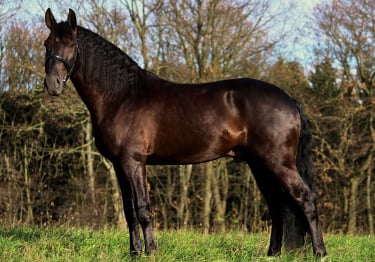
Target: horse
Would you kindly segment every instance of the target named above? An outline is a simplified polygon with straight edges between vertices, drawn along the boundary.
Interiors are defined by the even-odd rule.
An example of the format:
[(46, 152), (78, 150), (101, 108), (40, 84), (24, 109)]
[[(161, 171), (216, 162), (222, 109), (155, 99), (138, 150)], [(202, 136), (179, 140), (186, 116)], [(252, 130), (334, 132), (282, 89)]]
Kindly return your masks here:
[(248, 164), (266, 201), (272, 220), (272, 226), (268, 256), (280, 255), (283, 238), (296, 239), (297, 246), (304, 245), (305, 235), (311, 238), (314, 256), (325, 256), (326, 252), (317, 212), (316, 197), (312, 187), (311, 136), (308, 121), (296, 100), (278, 87), (262, 81), (248, 78), (232, 79), (206, 83), (185, 84), (169, 81), (141, 68), (126, 54), (113, 44), (97, 34), (78, 25), (75, 12), (69, 8), (68, 20), (57, 23), (49, 7), (45, 14), (45, 24), (51, 32), (44, 43), (46, 51), (44, 85), (50, 95), (55, 96), (62, 94), (69, 78), (87, 107), (91, 117), (96, 145), (101, 154), (110, 160), (113, 164), (122, 194), (125, 215), (129, 229), (130, 251), (133, 256), (141, 256), (142, 248), (139, 227), (142, 229), (146, 254), (154, 254), (157, 249), (152, 222), (151, 206), (147, 184), (146, 165), (185, 164), (201, 163), (228, 156)]

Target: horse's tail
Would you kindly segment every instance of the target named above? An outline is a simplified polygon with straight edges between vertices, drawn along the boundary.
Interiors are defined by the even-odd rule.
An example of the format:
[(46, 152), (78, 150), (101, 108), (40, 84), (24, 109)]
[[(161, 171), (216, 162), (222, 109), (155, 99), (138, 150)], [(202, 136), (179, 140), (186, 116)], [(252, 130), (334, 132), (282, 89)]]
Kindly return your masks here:
[[(285, 194), (284, 201), (283, 215), (284, 243), (287, 249), (292, 249), (304, 246), (310, 234), (310, 230), (305, 216), (299, 206), (290, 197)], [(313, 191), (313, 164), (311, 156), (312, 140), (312, 134), (310, 128), (309, 122), (303, 112), (301, 105), (296, 100), (295, 102), (299, 111), (301, 120), (301, 125), (299, 141), (297, 152), (296, 161), (297, 169), (300, 175), (308, 187)]]

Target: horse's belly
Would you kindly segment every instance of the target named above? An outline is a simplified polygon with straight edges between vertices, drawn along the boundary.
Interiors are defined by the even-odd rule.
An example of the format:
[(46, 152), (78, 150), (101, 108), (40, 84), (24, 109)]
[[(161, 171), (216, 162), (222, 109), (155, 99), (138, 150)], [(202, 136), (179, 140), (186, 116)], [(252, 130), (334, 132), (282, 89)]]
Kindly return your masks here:
[(242, 130), (234, 133), (227, 130), (211, 131), (208, 135), (208, 133), (184, 135), (175, 138), (171, 135), (168, 140), (156, 142), (156, 146), (147, 159), (147, 164), (189, 164), (206, 162), (212, 160), (225, 156), (234, 156), (234, 151), (233, 150), (236, 146), (240, 146), (244, 142), (245, 132)]
[(226, 155), (213, 154), (211, 153), (207, 154), (203, 153), (204, 154), (186, 155), (177, 155), (179, 154), (172, 155), (166, 156), (168, 155), (161, 155), (153, 154), (147, 157), (147, 159), (146, 164), (151, 165), (166, 165), (193, 164), (205, 162), (219, 158)]

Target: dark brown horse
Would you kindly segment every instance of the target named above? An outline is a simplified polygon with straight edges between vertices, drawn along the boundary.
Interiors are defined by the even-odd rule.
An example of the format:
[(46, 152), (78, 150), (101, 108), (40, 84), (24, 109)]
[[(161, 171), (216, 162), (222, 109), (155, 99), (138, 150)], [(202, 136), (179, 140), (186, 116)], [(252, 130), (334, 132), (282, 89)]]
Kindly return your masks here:
[(45, 85), (50, 95), (62, 94), (69, 77), (91, 114), (95, 140), (99, 151), (113, 163), (122, 192), (125, 212), (130, 234), (130, 249), (133, 254), (140, 254), (142, 249), (139, 230), (139, 223), (143, 231), (146, 253), (156, 252), (145, 165), (150, 164), (183, 164), (204, 162), (226, 156), (230, 156), (248, 163), (267, 202), (272, 220), (271, 240), (268, 255), (280, 254), (283, 234), (298, 246), (303, 244), (306, 232), (311, 236), (314, 254), (318, 256), (324, 256), (326, 251), (319, 223), (314, 194), (311, 187), (310, 134), (307, 121), (299, 105), (286, 93), (273, 85), (253, 79), (239, 79), (200, 84), (178, 84), (162, 79), (147, 71), (143, 70), (122, 51), (98, 35), (77, 25), (75, 13), (70, 9), (67, 21), (57, 23), (49, 8), (45, 15), (45, 22), (51, 33), (45, 41), (46, 53), (45, 69), (46, 73)]

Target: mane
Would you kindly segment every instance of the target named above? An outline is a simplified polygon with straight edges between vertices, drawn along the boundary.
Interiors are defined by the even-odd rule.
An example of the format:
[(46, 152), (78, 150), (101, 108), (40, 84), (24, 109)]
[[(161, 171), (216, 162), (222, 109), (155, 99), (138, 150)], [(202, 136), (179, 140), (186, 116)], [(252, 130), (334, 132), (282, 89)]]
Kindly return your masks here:
[[(139, 67), (140, 66), (119, 48), (99, 35), (89, 30), (82, 27), (78, 27), (78, 42), (81, 60), (88, 81), (95, 81), (101, 89), (111, 95), (115, 95), (126, 94), (127, 96), (138, 94), (140, 90), (144, 76), (147, 72)], [(83, 61), (81, 57), (85, 57)]]

